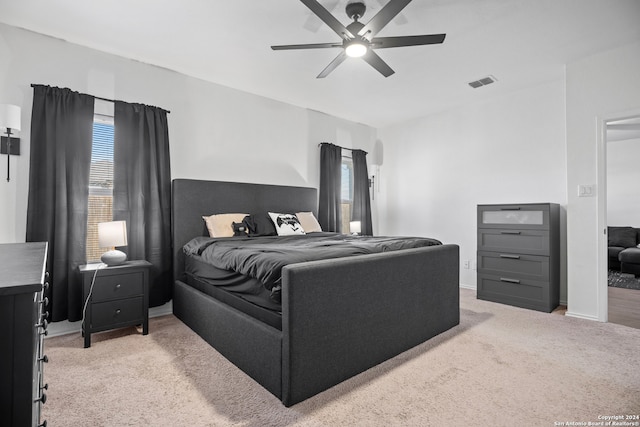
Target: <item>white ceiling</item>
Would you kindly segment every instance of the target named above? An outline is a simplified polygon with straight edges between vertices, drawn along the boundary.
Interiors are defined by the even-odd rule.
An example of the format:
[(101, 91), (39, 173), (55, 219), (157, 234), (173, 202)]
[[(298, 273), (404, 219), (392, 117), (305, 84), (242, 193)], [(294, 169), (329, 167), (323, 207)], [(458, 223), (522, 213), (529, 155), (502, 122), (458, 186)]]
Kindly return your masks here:
[[(195, 77), (376, 127), (380, 127), (564, 77), (564, 65), (570, 61), (621, 45), (640, 40), (640, 0), (414, 0), (378, 36), (390, 36), (447, 33), (444, 44), (377, 50), (378, 54), (396, 71), (386, 79), (361, 59), (350, 58), (324, 79), (316, 79), (317, 75), (339, 52), (332, 49), (272, 51), (269, 45), (333, 42), (340, 39), (298, 0), (112, 0), (104, 2), (81, 0), (0, 0), (0, 21), (78, 44), (174, 70)], [(344, 11), (347, 0), (320, 0), (344, 25), (350, 22)], [(494, 75), (498, 81), (490, 86), (472, 89), (466, 83), (488, 76)], [(386, 0), (365, 0), (369, 9), (361, 21), (366, 23)]]

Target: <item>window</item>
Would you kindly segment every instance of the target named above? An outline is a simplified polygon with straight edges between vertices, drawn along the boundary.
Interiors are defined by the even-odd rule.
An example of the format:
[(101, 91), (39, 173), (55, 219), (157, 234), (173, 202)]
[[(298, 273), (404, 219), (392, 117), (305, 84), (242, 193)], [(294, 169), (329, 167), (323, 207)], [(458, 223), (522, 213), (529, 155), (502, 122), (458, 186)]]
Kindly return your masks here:
[(342, 156), (341, 175), (341, 212), (342, 218), (341, 229), (342, 233), (350, 233), (350, 223), (352, 211), (353, 195), (354, 188), (353, 183), (353, 163), (351, 157)]
[(98, 247), (98, 239), (97, 224), (101, 222), (108, 222), (113, 220), (113, 182), (114, 126), (113, 117), (99, 114), (94, 114), (92, 151), (90, 171), (86, 251), (87, 262), (98, 261), (106, 249)]

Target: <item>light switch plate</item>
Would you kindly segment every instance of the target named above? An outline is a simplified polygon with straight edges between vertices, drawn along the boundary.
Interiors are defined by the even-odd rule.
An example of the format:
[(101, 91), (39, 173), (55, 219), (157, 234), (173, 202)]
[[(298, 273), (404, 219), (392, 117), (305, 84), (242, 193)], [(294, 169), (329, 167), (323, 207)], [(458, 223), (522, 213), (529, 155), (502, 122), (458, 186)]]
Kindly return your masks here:
[(586, 185), (582, 184), (578, 186), (578, 197), (595, 197), (596, 195), (596, 185), (594, 184)]

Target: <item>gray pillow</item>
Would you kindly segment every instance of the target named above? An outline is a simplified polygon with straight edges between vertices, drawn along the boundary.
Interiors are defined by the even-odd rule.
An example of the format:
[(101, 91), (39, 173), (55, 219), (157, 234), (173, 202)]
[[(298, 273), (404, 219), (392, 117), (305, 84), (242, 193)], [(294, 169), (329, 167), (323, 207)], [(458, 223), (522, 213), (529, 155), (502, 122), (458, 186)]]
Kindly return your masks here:
[(636, 247), (636, 230), (631, 227), (608, 227), (608, 246), (614, 246), (626, 248), (632, 247)]

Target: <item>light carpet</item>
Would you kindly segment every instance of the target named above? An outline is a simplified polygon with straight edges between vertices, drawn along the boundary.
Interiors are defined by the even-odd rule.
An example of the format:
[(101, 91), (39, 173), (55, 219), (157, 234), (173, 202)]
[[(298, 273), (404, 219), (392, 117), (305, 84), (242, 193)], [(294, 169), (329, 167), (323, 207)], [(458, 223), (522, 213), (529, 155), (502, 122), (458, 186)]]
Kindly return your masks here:
[(478, 300), (474, 291), (461, 289), (461, 325), (291, 408), (285, 408), (280, 401), (229, 362), (172, 315), (151, 319), (149, 336), (141, 336), (134, 327), (92, 335), (92, 346), (85, 350), (79, 333), (46, 339), (45, 348), (50, 361), (45, 367), (45, 379), (50, 385), (43, 415), (49, 426), (340, 426), (554, 426), (603, 421), (602, 417), (640, 414), (640, 329), (539, 312)]

